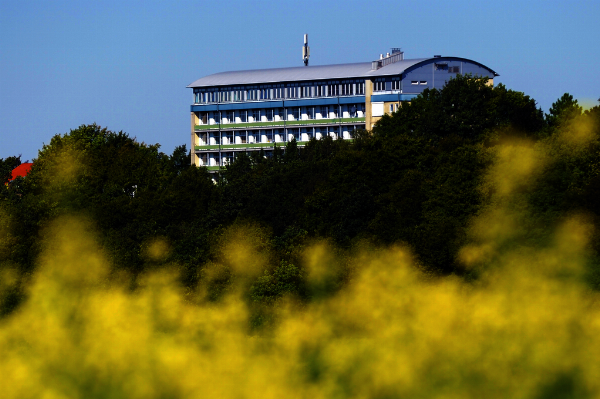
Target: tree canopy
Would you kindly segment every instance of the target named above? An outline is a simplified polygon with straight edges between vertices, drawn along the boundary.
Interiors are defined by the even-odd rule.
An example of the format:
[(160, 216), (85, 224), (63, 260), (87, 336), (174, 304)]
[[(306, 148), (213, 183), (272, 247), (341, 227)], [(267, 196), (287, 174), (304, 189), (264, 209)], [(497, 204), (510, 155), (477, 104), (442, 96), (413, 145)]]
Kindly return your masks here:
[(443, 89), (425, 89), (421, 95), (407, 103), (403, 103), (399, 109), (391, 115), (384, 115), (373, 130), (373, 134), (385, 136), (405, 134), (434, 139), (455, 135), (468, 140), (480, 140), (492, 130), (509, 127), (518, 133), (532, 135), (544, 126), (543, 112), (536, 107), (535, 101), (525, 94), (507, 89), (502, 83), (494, 87), (488, 84), (488, 78), (477, 78), (470, 75), (460, 75), (449, 81)]
[[(115, 270), (124, 270), (135, 276), (152, 267), (175, 263), (180, 268), (181, 282), (192, 291), (203, 277), (206, 265), (223, 263), (222, 250), (232, 238), (225, 233), (233, 226), (251, 226), (267, 254), (269, 268), (252, 286), (252, 298), (268, 302), (290, 290), (306, 300), (313, 294), (303, 286), (302, 250), (311, 240), (324, 239), (345, 252), (364, 242), (385, 246), (401, 243), (410, 247), (423, 269), (435, 274), (469, 275), (459, 255), (472, 229), (472, 219), (484, 212), (496, 198), (489, 185), (490, 168), (498, 158), (497, 149), (510, 140), (528, 143), (547, 159), (542, 173), (520, 193), (539, 225), (555, 223), (568, 212), (582, 212), (600, 218), (596, 197), (600, 190), (599, 106), (583, 112), (571, 95), (564, 94), (545, 117), (531, 97), (500, 85), (493, 87), (484, 79), (458, 75), (442, 89), (427, 90), (392, 114), (382, 117), (372, 131), (354, 131), (354, 140), (313, 139), (301, 149), (294, 140), (267, 159), (262, 152), (242, 153), (222, 171), (215, 185), (206, 169), (189, 166), (189, 152), (183, 144), (170, 155), (162, 153), (158, 144), (143, 144), (123, 132), (114, 132), (96, 125), (85, 125), (55, 137), (41, 149), (29, 175), (13, 190), (4, 190), (0, 208), (11, 225), (0, 232), (11, 250), (2, 252), (0, 261), (17, 265), (23, 276), (32, 271), (45, 239), (45, 226), (59, 215), (76, 213), (90, 218), (97, 225), (103, 249), (109, 255)], [(230, 272), (225, 271), (214, 278), (211, 297), (218, 298), (228, 284)], [(157, 241), (165, 242), (166, 256), (149, 262), (148, 249)], [(3, 170), (21, 161), (16, 156), (2, 161)]]

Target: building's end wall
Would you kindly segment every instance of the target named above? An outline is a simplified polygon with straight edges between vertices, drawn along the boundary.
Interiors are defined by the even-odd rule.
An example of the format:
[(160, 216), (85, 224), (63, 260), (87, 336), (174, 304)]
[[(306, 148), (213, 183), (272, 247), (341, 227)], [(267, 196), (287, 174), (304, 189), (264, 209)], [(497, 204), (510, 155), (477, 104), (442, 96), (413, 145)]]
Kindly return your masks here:
[(200, 166), (200, 160), (199, 156), (195, 152), (195, 146), (197, 145), (198, 137), (195, 131), (195, 127), (199, 122), (196, 112), (191, 112), (191, 143), (190, 151), (191, 165)]
[[(427, 88), (431, 88), (442, 89), (447, 82), (459, 74), (470, 74), (476, 77), (488, 77), (493, 85), (494, 74), (488, 69), (478, 64), (464, 60), (459, 60), (441, 57), (441, 58), (430, 60), (423, 64), (405, 73), (402, 80), (402, 87), (403, 93), (420, 93)], [(437, 64), (442, 67), (436, 67)]]

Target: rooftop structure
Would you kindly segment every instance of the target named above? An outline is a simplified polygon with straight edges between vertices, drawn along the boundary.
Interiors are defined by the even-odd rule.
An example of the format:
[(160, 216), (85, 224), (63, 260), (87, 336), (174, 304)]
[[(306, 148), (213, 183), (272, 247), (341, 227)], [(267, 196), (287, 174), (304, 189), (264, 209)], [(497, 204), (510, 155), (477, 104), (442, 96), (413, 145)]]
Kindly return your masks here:
[(275, 145), (283, 146), (294, 138), (300, 147), (313, 138), (319, 139), (328, 135), (335, 139), (352, 140), (352, 131), (356, 129), (370, 129), (384, 114), (396, 111), (402, 102), (409, 101), (427, 88), (442, 88), (447, 81), (458, 74), (470, 74), (488, 78), (493, 82), (496, 72), (482, 64), (465, 58), (435, 56), (430, 58), (404, 59), (404, 54), (399, 47), (371, 62), (315, 66), (308, 66), (307, 50), (302, 49), (305, 66), (215, 73), (201, 78), (186, 87), (193, 88), (194, 102), (191, 106), (191, 133), (192, 163), (215, 171), (232, 161), (240, 151), (265, 151), (265, 155), (269, 156)]

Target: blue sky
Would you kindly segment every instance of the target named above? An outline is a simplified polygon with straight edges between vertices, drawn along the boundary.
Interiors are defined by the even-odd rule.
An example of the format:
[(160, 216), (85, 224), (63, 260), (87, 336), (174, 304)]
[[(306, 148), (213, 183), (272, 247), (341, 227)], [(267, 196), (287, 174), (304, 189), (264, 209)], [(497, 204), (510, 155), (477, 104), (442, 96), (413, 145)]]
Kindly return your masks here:
[(406, 58), (419, 58), (438, 54), (475, 59), (501, 74), (495, 81), (533, 97), (546, 113), (553, 102), (566, 91), (588, 106), (596, 105), (600, 94), (600, 1), (469, 1), (465, 0), (416, 2), (399, 0), (375, 2), (361, 1), (171, 1), (14, 1), (0, 0), (0, 158), (21, 154), (23, 161), (35, 158), (39, 149), (55, 135), (94, 122), (115, 131), (122, 130), (148, 144), (160, 143), (164, 152), (171, 153), (175, 146), (189, 143), (191, 90), (185, 86), (203, 76), (221, 71), (302, 65), (301, 48), (304, 33), (308, 33), (311, 50), (311, 65), (371, 61), (392, 47), (402, 47)]

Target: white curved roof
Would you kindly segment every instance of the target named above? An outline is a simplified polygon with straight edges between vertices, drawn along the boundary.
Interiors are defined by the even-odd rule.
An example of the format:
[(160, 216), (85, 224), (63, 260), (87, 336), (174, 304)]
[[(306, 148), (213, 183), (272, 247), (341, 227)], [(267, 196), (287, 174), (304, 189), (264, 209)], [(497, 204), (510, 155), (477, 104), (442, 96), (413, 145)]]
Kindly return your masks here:
[[(377, 70), (371, 70), (371, 62), (314, 66), (307, 66), (239, 71), (222, 72), (206, 76), (195, 81), (186, 87), (188, 88), (237, 85), (256, 84), (301, 81), (308, 81), (330, 79), (340, 79), (376, 76), (397, 75), (409, 68), (424, 61), (448, 59), (463, 60), (480, 64), (474, 61), (455, 57), (444, 57), (440, 58), (426, 58), (401, 60), (387, 65)], [(496, 75), (494, 71), (484, 66)]]

